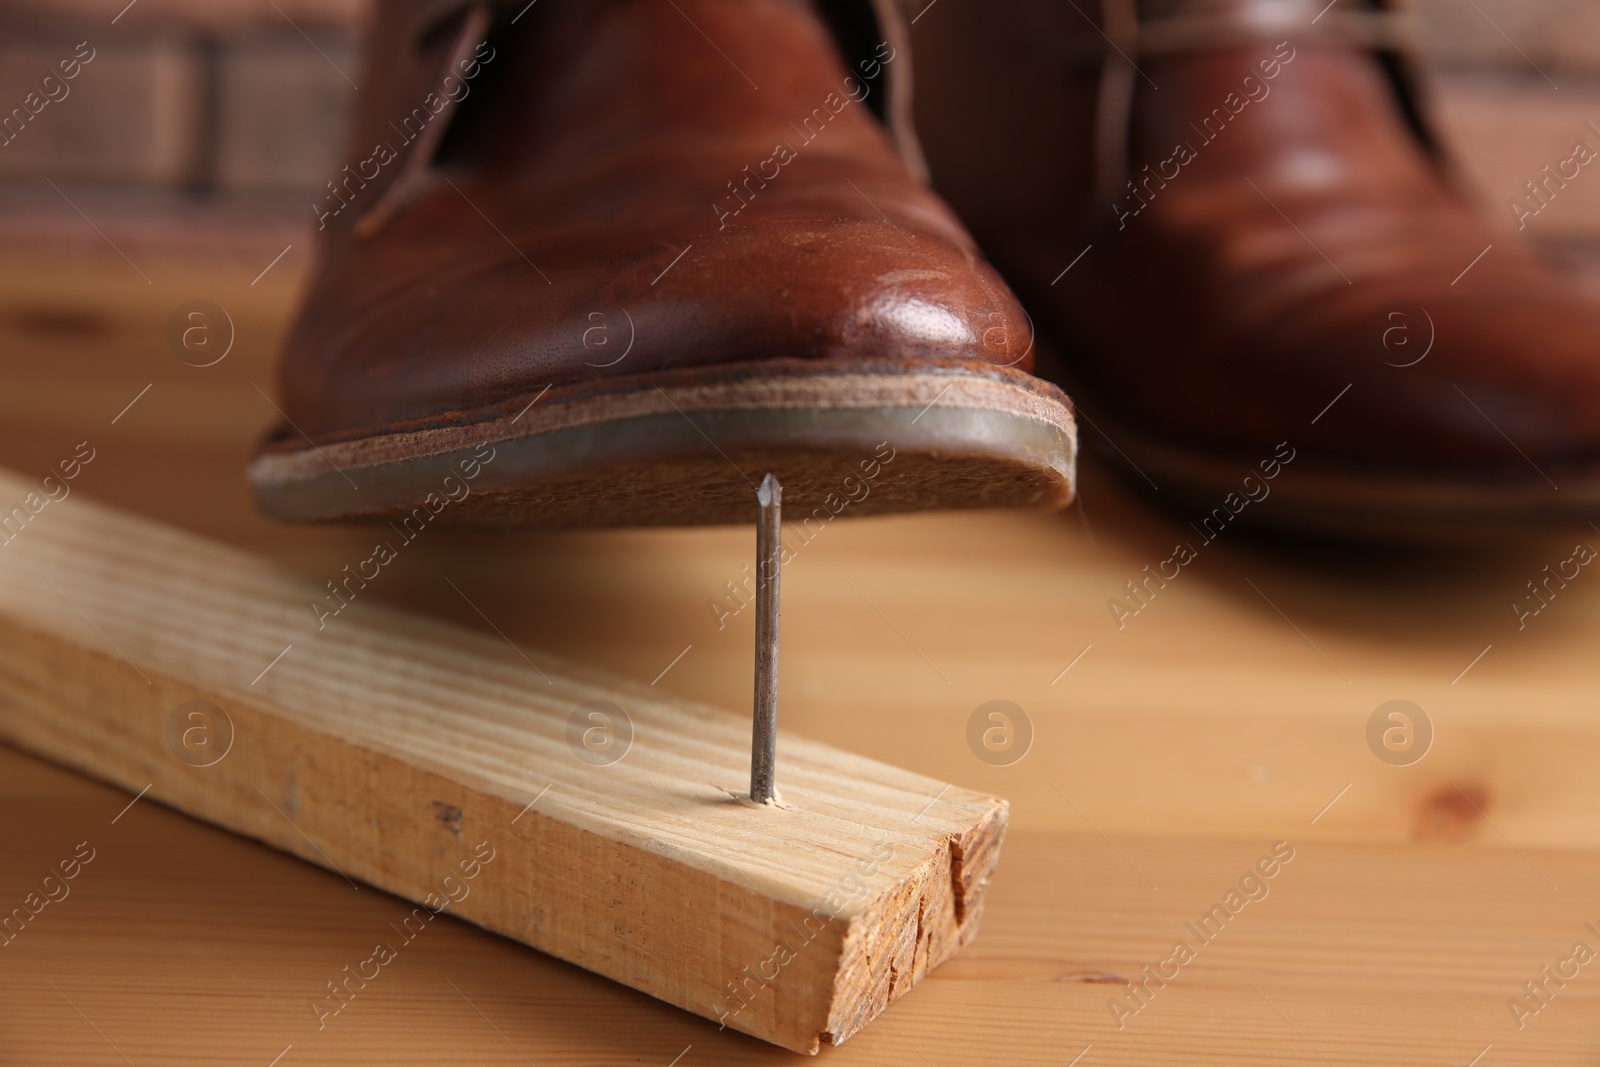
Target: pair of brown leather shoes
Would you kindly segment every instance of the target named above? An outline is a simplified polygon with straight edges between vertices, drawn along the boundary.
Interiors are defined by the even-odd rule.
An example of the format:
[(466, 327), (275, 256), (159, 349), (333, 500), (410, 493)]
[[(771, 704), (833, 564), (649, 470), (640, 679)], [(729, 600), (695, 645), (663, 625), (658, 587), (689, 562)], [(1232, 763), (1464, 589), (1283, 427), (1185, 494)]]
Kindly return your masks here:
[(282, 363), (284, 428), (265, 445), (250, 474), (265, 509), (284, 519), (430, 517), (537, 525), (691, 523), (747, 520), (763, 473), (776, 473), (792, 509), (856, 514), (952, 506), (1064, 505), (1072, 495), (1076, 431), (1064, 384), (1111, 455), (1170, 496), (1221, 509), (1274, 471), (1262, 517), (1317, 530), (1492, 526), (1600, 513), (1600, 311), (1470, 203), (1426, 125), (1400, 12), (1355, 0), (1104, 0), (939, 0), (906, 18), (889, 0), (443, 0), (382, 0), (350, 159), (314, 210), (327, 238), (322, 262)]

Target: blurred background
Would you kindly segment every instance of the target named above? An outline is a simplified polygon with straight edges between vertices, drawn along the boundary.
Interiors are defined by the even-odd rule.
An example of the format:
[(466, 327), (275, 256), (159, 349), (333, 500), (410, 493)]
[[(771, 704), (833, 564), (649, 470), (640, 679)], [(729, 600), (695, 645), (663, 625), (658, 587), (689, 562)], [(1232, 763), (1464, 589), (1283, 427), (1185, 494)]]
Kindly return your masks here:
[[(83, 41), (96, 57), (69, 86), (70, 94), (0, 149), (0, 240), (12, 248), (80, 244), (91, 254), (110, 254), (104, 235), (136, 264), (172, 252), (253, 261), (290, 243), (308, 250), (312, 198), (333, 173), (360, 76), (358, 42), (368, 0), (70, 0), (8, 0), (0, 9), (0, 107), (8, 112)], [(1446, 132), (1466, 170), (1485, 197), (1503, 208), (1544, 165), (1566, 160), (1578, 139), (1600, 142), (1585, 124), (1600, 119), (1600, 5), (1580, 0), (1420, 0), (1434, 87)], [(1600, 181), (1575, 181), (1527, 226), (1563, 256), (1600, 268)]]

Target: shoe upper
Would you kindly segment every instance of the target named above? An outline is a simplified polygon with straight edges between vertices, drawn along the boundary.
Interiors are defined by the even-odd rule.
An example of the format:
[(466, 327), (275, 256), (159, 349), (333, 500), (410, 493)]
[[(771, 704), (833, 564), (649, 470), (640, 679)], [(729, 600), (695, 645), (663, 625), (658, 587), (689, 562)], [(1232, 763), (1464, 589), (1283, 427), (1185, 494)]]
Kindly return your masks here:
[(1351, 472), (1530, 482), (1600, 460), (1600, 308), (1502, 219), (1487, 212), (1464, 187), (1431, 136), (1393, 15), (1386, 8), (1292, 0), (1196, 0), (1075, 6), (1022, 0), (945, 0), (917, 24), (919, 123), (934, 179), (1060, 349), (1048, 376), (1071, 386), (1086, 412), (1170, 446), (1250, 463), (1286, 438), (1302, 445), (1307, 464)]
[(315, 210), (326, 234), (323, 257), (283, 358), (280, 387), (287, 416), (312, 440), (335, 440), (445, 419), (557, 386), (682, 368), (774, 359), (979, 362), (1028, 369), (1033, 339), (1027, 317), (948, 208), (926, 187), (893, 84), (907, 82), (910, 59), (897, 25), (862, 3), (815, 8), (802, 0), (544, 1), (528, 6), (428, 5), (406, 0), (383, 4), (373, 27), (351, 159)]

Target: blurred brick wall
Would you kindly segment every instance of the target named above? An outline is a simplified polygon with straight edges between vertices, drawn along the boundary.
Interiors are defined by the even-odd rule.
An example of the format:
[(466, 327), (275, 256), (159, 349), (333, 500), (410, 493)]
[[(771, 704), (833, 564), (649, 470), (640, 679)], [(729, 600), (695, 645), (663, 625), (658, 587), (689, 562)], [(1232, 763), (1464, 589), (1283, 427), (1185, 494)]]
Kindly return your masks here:
[(357, 39), (366, 4), (351, 0), (133, 0), (50, 0), (46, 2), (13, 2), (0, 6), (0, 117), (16, 107), (85, 42), (95, 55), (66, 86), (66, 96), (49, 104), (0, 153), (0, 179), (50, 179), (64, 184), (107, 183), (222, 192), (306, 192), (322, 184), (339, 150), (358, 75)]
[[(1427, 28), (1428, 56), (1436, 72), (1437, 102), (1444, 131), (1476, 187), (1508, 223), (1514, 219), (1506, 201), (1524, 193), (1525, 183), (1540, 177), (1541, 167), (1567, 159), (1579, 140), (1600, 150), (1600, 137), (1587, 124), (1600, 125), (1600, 2), (1580, 0), (1414, 0)], [(1527, 219), (1527, 231), (1542, 240), (1582, 244), (1587, 258), (1600, 242), (1600, 174), (1589, 176), (1586, 168), (1537, 218)]]
[[(368, 0), (133, 0), (11, 0), (0, 4), (0, 115), (16, 105), (85, 40), (97, 56), (71, 84), (68, 98), (48, 108), (0, 153), (0, 181), (26, 184), (103, 185), (308, 199), (334, 169), (359, 74), (358, 39)], [(1585, 0), (1415, 0), (1425, 28), (1445, 133), (1488, 201), (1502, 209), (1545, 164), (1567, 158), (1578, 139), (1600, 142), (1584, 125), (1600, 119), (1600, 3)], [(1576, 181), (1529, 227), (1546, 239), (1600, 241), (1600, 178)]]

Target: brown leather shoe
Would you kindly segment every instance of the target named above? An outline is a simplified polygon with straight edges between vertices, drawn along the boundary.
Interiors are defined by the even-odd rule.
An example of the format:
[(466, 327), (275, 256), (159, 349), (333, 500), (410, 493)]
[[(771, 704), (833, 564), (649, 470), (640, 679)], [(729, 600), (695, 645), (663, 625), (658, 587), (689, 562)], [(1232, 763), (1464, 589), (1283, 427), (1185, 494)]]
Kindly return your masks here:
[(856, 514), (937, 507), (1065, 504), (1072, 492), (1075, 429), (1065, 396), (1031, 375), (1032, 331), (1024, 313), (946, 206), (923, 184), (906, 114), (910, 57), (899, 23), (864, 0), (544, 0), (506, 5), (384, 0), (375, 21), (352, 156), (315, 209), (328, 240), (281, 369), (284, 428), (264, 446), (250, 473), (263, 508), (291, 521), (404, 515), (550, 526), (747, 521), (762, 473), (776, 473), (791, 513)]
[(1247, 507), (1261, 519), (1308, 528), (1394, 534), (1594, 516), (1600, 509), (1600, 310), (1462, 190), (1428, 129), (1407, 58), (1407, 25), (1398, 12), (1347, 0), (1165, 0), (1060, 3), (1055, 0), (942, 0), (917, 20), (918, 117), (935, 184), (968, 224), (1056, 348), (1040, 373), (1071, 385), (1084, 421), (1107, 437), (1113, 461), (1220, 526)]

